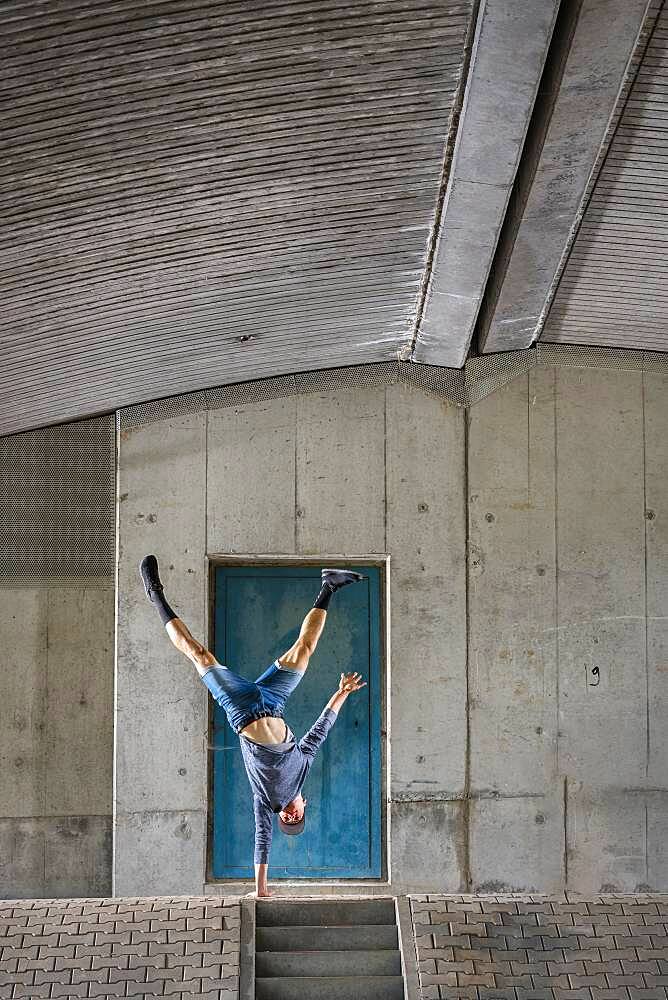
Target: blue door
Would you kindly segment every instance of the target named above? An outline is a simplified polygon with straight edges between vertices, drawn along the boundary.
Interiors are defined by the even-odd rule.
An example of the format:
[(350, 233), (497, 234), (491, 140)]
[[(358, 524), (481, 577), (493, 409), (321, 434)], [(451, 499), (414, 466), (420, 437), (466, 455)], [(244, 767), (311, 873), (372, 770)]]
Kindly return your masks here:
[[(304, 677), (286, 705), (285, 716), (297, 739), (312, 725), (337, 687), (341, 672), (359, 671), (368, 686), (349, 696), (315, 761), (303, 789), (308, 802), (306, 831), (299, 837), (281, 835), (275, 819), (269, 878), (293, 877), (381, 878), (380, 681), (380, 585), (378, 568), (353, 566), (369, 578), (336, 594), (330, 604), (325, 630)], [(320, 585), (320, 569), (307, 567), (219, 567), (215, 574), (215, 653), (217, 660), (253, 681), (295, 641), (303, 617), (312, 605)], [(229, 726), (222, 708), (214, 705), (213, 758), (213, 876), (217, 878), (249, 878), (253, 876), (254, 825), (251, 790), (244, 770), (238, 738)]]

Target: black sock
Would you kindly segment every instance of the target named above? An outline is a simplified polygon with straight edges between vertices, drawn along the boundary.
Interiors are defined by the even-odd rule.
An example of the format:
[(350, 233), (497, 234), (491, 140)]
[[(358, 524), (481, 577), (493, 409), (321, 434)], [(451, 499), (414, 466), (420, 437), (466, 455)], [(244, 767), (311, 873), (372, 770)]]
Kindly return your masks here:
[(151, 601), (156, 607), (160, 616), (162, 623), (166, 625), (170, 621), (178, 617), (167, 602), (162, 592), (151, 591), (150, 598)]
[(321, 609), (326, 611), (330, 601), (335, 591), (335, 589), (328, 583), (324, 583), (319, 593), (313, 606), (315, 608)]

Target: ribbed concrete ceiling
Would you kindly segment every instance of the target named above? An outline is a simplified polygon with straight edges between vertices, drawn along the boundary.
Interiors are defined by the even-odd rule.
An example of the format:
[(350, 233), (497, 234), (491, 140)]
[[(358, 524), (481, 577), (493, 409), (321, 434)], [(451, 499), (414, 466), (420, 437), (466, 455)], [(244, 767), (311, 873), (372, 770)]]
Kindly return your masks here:
[(447, 0), (385, 0), (381, 3), (296, 2), (263, 4), (206, 0), (134, 4), (124, 0), (103, 4), (69, 1), (3, 3), (0, 16), (4, 53), (0, 71), (4, 93), (2, 214), (3, 238), (0, 291), (4, 377), (0, 403), (0, 432), (4, 433), (186, 390), (284, 372), (396, 357), (397, 349), (410, 338), (436, 210), (453, 100), (461, 75), (472, 4)]
[(668, 351), (668, 10), (664, 7), (657, 20), (566, 265), (541, 338), (546, 341)]
[(251, 3), (192, 0), (152, 3), (28, 0), (1, 5), (3, 117), (0, 271), (0, 435), (82, 417), (191, 390), (293, 372), (402, 358), (460, 367), (470, 344), (487, 353), (529, 346), (540, 335), (568, 246), (571, 252), (542, 335), (545, 340), (668, 350), (666, 278), (668, 237), (668, 12), (662, 0), (410, 0)]

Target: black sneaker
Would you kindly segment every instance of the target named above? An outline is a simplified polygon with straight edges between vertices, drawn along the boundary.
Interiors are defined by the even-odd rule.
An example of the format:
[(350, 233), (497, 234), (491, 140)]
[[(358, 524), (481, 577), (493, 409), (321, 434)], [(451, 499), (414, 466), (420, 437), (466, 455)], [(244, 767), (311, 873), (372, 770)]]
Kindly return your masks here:
[(334, 591), (349, 584), (361, 581), (365, 579), (364, 575), (353, 571), (341, 569), (322, 569), (321, 573), (322, 585), (326, 584)]
[(162, 593), (164, 589), (159, 577), (157, 558), (153, 555), (148, 555), (142, 561), (140, 565), (140, 571), (147, 597), (151, 599), (151, 592)]

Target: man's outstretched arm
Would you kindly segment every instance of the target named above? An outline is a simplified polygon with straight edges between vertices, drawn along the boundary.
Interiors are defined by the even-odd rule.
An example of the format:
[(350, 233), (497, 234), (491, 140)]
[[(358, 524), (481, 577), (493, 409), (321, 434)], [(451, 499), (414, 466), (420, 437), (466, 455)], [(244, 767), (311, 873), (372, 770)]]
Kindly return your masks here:
[(267, 886), (267, 876), (269, 855), (272, 839), (272, 823), (273, 815), (271, 811), (256, 794), (254, 798), (255, 830), (255, 853), (254, 860), (255, 864), (256, 892), (258, 896), (270, 895)]
[(270, 896), (271, 894), (268, 889), (267, 876), (268, 864), (264, 863), (255, 863), (255, 877), (256, 887), (255, 896), (257, 897)]
[(337, 714), (350, 693), (359, 690), (367, 684), (361, 681), (361, 674), (357, 673), (346, 674), (342, 673), (338, 689), (330, 699), (326, 705), (326, 709), (330, 709)]
[(364, 687), (367, 683), (361, 681), (361, 675), (356, 673), (342, 674), (338, 689), (329, 700), (323, 711), (312, 727), (299, 742), (299, 747), (304, 753), (313, 757), (326, 738), (337, 717), (339, 711), (349, 694)]

